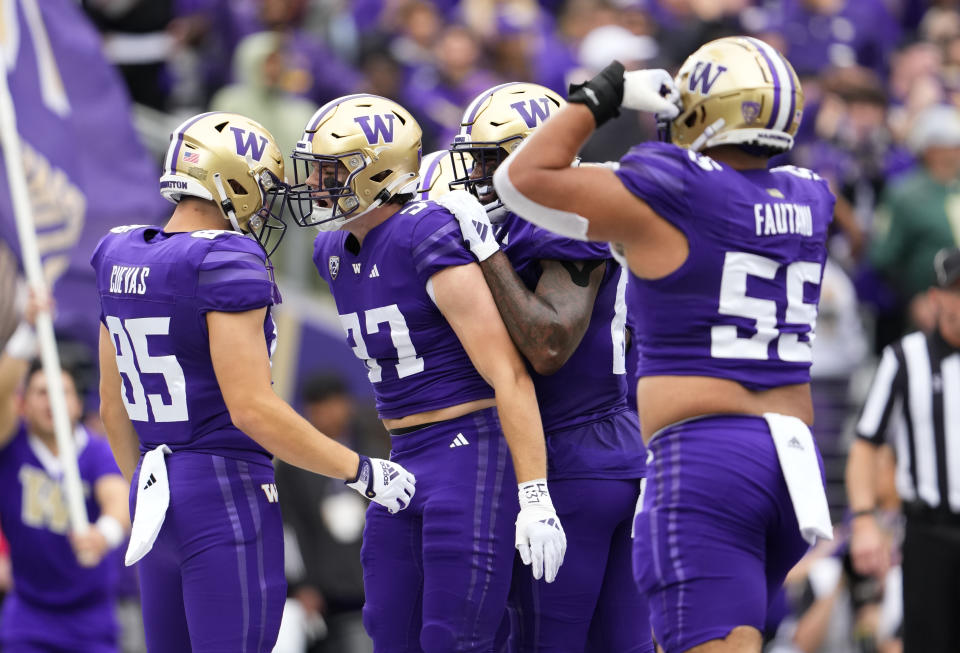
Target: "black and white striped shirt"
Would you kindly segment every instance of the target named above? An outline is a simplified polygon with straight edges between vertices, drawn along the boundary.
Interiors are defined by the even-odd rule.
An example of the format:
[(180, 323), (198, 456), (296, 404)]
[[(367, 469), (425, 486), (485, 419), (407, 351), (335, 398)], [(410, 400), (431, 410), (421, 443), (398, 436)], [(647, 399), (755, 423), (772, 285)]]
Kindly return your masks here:
[(938, 332), (928, 336), (917, 331), (885, 348), (857, 426), (857, 436), (877, 444), (888, 442), (894, 446), (897, 458), (896, 487), (905, 502), (960, 514), (960, 350), (946, 343)]

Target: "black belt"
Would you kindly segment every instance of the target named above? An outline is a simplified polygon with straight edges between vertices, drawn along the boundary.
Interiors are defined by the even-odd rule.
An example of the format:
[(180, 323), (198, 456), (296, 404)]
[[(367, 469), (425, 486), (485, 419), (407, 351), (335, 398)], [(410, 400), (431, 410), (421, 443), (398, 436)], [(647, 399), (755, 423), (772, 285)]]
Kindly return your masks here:
[(912, 520), (916, 523), (921, 523), (930, 525), (951, 527), (960, 529), (960, 514), (953, 512), (946, 508), (935, 508), (919, 502), (912, 502), (903, 504), (903, 511), (908, 520)]
[(442, 421), (434, 421), (412, 426), (395, 428), (396, 429), (388, 429), (391, 436), (398, 436), (407, 434), (442, 423)]

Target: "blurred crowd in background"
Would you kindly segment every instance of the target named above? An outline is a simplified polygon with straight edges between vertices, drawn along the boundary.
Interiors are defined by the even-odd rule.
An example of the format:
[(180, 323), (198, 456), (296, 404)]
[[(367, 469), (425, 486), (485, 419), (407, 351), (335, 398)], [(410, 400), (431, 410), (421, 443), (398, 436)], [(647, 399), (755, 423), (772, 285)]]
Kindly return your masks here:
[[(352, 92), (369, 92), (395, 99), (413, 113), (424, 129), (424, 153), (449, 147), (466, 106), (479, 92), (504, 81), (535, 81), (565, 95), (566, 85), (590, 77), (615, 58), (630, 68), (665, 68), (673, 72), (696, 47), (717, 37), (746, 33), (767, 40), (787, 56), (801, 79), (807, 105), (795, 148), (779, 162), (811, 168), (828, 179), (839, 199), (821, 298), (814, 358), (815, 433), (824, 457), (837, 539), (814, 550), (789, 577), (779, 613), (769, 626), (770, 651), (838, 653), (898, 650), (899, 605), (896, 568), (880, 580), (855, 575), (846, 552), (844, 463), (854, 423), (879, 350), (909, 330), (933, 328), (934, 318), (925, 292), (934, 283), (933, 253), (960, 240), (960, 0), (189, 0), (82, 0), (81, 6), (101, 34), (104, 55), (121, 73), (133, 102), (132, 117), (140, 139), (159, 165), (170, 131), (186, 117), (202, 110), (233, 110), (263, 123), (290, 152), (312, 112), (331, 99)], [(291, 514), (290, 544), (329, 540), (329, 555), (306, 549), (289, 559), (292, 592), (306, 624), (289, 650), (362, 651), (368, 646), (355, 618), (338, 630), (339, 614), (356, 615), (362, 600), (357, 553), (363, 508), (338, 499), (336, 488), (325, 482), (310, 492), (323, 497), (320, 506), (283, 507)], [(299, 387), (301, 402), (328, 405), (334, 397), (334, 416), (318, 413), (312, 419), (329, 434), (365, 431), (383, 440), (369, 414), (368, 395), (354, 396), (352, 383), (326, 378)], [(657, 137), (652, 117), (628, 111), (595, 135), (582, 152), (586, 161), (616, 160), (634, 143)], [(309, 238), (293, 232), (281, 249), (281, 280), (324, 302), (309, 257)], [(884, 502), (892, 541), (898, 539), (897, 499), (889, 481)]]

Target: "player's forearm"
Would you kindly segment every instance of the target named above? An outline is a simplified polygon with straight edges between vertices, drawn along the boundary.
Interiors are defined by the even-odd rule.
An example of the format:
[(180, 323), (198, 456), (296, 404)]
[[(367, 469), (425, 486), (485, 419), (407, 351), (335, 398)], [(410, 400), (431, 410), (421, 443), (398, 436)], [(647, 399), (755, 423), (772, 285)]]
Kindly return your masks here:
[(125, 408), (121, 402), (108, 399), (101, 391), (100, 415), (113, 456), (125, 480), (130, 484), (139, 460), (139, 441)]
[(555, 372), (566, 360), (577, 344), (572, 342), (574, 333), (563, 324), (560, 316), (554, 307), (537, 294), (528, 290), (514, 270), (505, 254), (499, 252), (480, 263), (485, 279), (512, 340), (518, 349), (541, 375)]
[(258, 398), (249, 398), (242, 405), (231, 410), (231, 418), (236, 426), (260, 445), (284, 461), (312, 472), (339, 479), (352, 480), (356, 475), (359, 464), (358, 454), (316, 430), (312, 425), (275, 394), (269, 392)]
[(595, 123), (592, 113), (582, 104), (569, 104), (548, 120), (531, 135), (520, 149), (510, 156), (515, 160), (510, 167), (510, 177), (516, 187), (522, 192), (526, 192), (525, 183), (530, 179), (535, 180), (537, 171), (569, 168), (575, 157), (595, 129)]
[(877, 468), (877, 447), (857, 437), (852, 444), (849, 452), (846, 469), (846, 484), (848, 499), (848, 504), (852, 512), (856, 512), (875, 509), (877, 502), (875, 483), (875, 472)]
[(522, 372), (494, 384), (498, 413), (504, 435), (510, 450), (518, 483), (547, 477), (545, 441), (542, 424), (533, 384), (528, 375)]

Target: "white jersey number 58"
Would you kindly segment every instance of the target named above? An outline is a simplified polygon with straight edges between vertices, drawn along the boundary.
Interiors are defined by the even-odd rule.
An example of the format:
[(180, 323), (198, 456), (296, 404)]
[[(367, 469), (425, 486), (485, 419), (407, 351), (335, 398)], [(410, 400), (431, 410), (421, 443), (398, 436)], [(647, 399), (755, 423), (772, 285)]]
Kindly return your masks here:
[(811, 362), (817, 312), (817, 306), (803, 301), (804, 284), (819, 285), (822, 273), (822, 265), (816, 262), (796, 261), (786, 266), (786, 302), (785, 323), (807, 327), (806, 340), (800, 341), (798, 333), (781, 333), (777, 327), (777, 301), (753, 297), (746, 294), (747, 281), (750, 276), (774, 280), (781, 265), (775, 261), (763, 256), (742, 252), (727, 252), (722, 273), (718, 313), (750, 319), (755, 322), (756, 333), (748, 337), (739, 337), (736, 325), (720, 325), (711, 327), (711, 356), (715, 358), (767, 360), (770, 343), (777, 338), (777, 353), (779, 360), (791, 362)]

